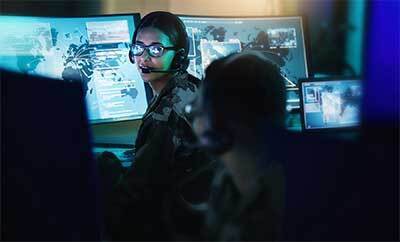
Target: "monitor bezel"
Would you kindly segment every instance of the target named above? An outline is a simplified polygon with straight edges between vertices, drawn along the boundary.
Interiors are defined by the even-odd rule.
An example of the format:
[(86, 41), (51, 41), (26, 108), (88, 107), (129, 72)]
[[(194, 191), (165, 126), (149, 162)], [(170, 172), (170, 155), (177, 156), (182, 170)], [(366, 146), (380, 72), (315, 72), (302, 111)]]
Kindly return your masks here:
[(362, 78), (359, 76), (331, 76), (329, 77), (316, 77), (299, 79), (299, 86), (300, 108), (300, 113), (301, 129), (303, 133), (325, 133), (341, 131), (356, 131), (360, 130), (361, 126), (361, 113), (360, 116), (360, 120), (359, 124), (355, 126), (341, 127), (323, 128), (319, 128), (307, 129), (306, 126), (304, 111), (303, 92), (303, 84), (305, 83), (316, 82), (326, 82), (345, 81), (343, 82), (350, 81), (359, 81), (361, 86), (362, 84)]

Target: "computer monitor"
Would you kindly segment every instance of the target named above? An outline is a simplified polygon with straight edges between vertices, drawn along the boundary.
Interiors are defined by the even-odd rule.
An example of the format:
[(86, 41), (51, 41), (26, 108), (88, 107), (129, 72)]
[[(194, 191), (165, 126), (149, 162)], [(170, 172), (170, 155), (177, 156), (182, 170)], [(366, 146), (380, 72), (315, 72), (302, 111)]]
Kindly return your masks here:
[(78, 80), (82, 82), (87, 103), (89, 122), (94, 123), (100, 123), (125, 120), (140, 119), (143, 115), (147, 107), (146, 94), (144, 84), (137, 69), (129, 60), (128, 55), (129, 47), (134, 30), (140, 18), (139, 14), (126, 14), (122, 15), (108, 15), (92, 17), (34, 17), (12, 16), (0, 16), (0, 67), (19, 72), (72, 81)]
[(352, 129), (357, 127), (360, 125), (361, 109), (362, 87), (360, 79), (350, 78), (326, 78), (308, 79), (300, 80), (301, 104), (301, 116), (302, 126), (304, 131), (316, 131), (338, 129)]
[(306, 78), (309, 76), (304, 25), (302, 17), (298, 16), (290, 17), (216, 17), (194, 16), (182, 16), (180, 17), (186, 26), (187, 33), (190, 40), (189, 63), (188, 72), (191, 74), (200, 78), (204, 75), (205, 68), (214, 60), (232, 53), (240, 52), (244, 50), (254, 50), (262, 52), (267, 58), (278, 65), (287, 87), (287, 109), (290, 110), (299, 108), (299, 100), (297, 83), (300, 78)]
[(1, 98), (1, 177), (2, 239), (9, 241), (78, 241), (85, 240), (96, 241), (100, 239), (101, 231), (101, 217), (99, 213), (101, 205), (97, 169), (91, 150), (91, 141), (89, 128), (81, 83), (76, 82), (70, 83), (52, 79), (0, 70)]

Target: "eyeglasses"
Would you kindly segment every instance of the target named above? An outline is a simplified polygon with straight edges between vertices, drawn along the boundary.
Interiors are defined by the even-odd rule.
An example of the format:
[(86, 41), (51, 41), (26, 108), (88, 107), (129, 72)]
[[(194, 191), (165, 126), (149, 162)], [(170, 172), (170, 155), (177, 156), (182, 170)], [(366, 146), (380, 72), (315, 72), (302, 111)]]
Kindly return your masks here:
[(136, 43), (131, 45), (131, 51), (134, 56), (140, 56), (144, 53), (145, 49), (151, 57), (157, 57), (155, 58), (161, 57), (164, 53), (165, 50), (176, 50), (179, 48), (175, 47), (165, 47), (160, 44), (156, 44), (146, 45), (140, 43)]

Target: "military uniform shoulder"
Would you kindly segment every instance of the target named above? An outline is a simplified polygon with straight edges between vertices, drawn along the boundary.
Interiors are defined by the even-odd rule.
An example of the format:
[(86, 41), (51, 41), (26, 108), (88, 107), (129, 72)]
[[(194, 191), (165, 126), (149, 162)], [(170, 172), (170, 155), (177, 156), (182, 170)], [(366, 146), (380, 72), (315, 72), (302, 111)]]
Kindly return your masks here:
[(187, 73), (182, 73), (184, 74), (180, 74), (174, 77), (175, 83), (175, 88), (189, 89), (190, 90), (194, 92), (197, 90), (200, 84), (200, 80), (193, 76)]
[(189, 74), (186, 73), (176, 77), (176, 84), (174, 88), (172, 90), (171, 95), (173, 96), (172, 101), (173, 105), (173, 109), (180, 115), (184, 115), (184, 111), (186, 106), (193, 103), (197, 97), (198, 86), (196, 83), (195, 79), (199, 80)]
[(154, 110), (152, 116), (155, 120), (162, 121), (168, 121), (171, 113), (175, 113), (180, 116), (185, 116), (185, 107), (189, 104), (193, 103), (197, 96), (197, 91), (198, 89), (195, 83), (188, 79), (196, 78), (187, 73), (183, 73), (174, 77), (171, 81), (170, 86), (168, 86), (166, 92), (161, 97), (157, 106)]

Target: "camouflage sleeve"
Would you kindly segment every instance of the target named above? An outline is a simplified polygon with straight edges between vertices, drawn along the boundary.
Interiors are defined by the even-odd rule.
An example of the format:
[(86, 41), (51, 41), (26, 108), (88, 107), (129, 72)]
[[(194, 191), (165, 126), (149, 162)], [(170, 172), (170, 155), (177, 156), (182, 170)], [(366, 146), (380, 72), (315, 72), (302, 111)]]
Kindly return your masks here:
[(112, 235), (112, 239), (116, 239), (120, 238), (124, 240), (131, 239), (148, 239), (154, 231), (155, 228), (161, 228), (162, 224), (163, 204), (165, 196), (171, 187), (170, 168), (170, 164), (173, 157), (173, 153), (174, 149), (172, 139), (172, 132), (168, 127), (166, 122), (157, 122), (152, 125), (147, 127), (146, 136), (146, 142), (137, 150), (134, 164), (132, 168), (117, 186), (110, 200), (108, 215), (108, 229)]
[(173, 141), (173, 133), (167, 122), (158, 122), (149, 127), (146, 133), (147, 137), (145, 143), (140, 148), (136, 150), (135, 160), (130, 176), (134, 177), (140, 183), (152, 186), (153, 185), (165, 185), (169, 180), (169, 174), (174, 156), (175, 147)]

